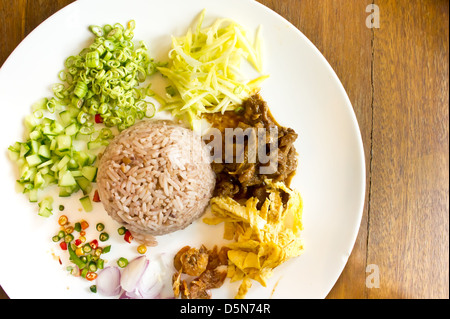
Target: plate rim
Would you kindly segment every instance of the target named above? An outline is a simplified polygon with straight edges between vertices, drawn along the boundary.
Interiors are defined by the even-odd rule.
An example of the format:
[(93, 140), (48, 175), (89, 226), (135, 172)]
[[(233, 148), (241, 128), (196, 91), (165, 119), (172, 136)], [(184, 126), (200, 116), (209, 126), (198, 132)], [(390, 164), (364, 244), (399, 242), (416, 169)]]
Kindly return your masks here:
[[(285, 24), (293, 32), (307, 44), (326, 67), (344, 100), (346, 108), (351, 120), (353, 132), (357, 138), (358, 154), (358, 159), (360, 166), (360, 170), (357, 175), (360, 175), (358, 190), (362, 192), (358, 198), (358, 213), (354, 221), (356, 226), (352, 228), (351, 239), (347, 245), (345, 258), (336, 270), (338, 274), (334, 282), (330, 282), (330, 286), (323, 297), (324, 299), (335, 285), (342, 273), (354, 248), (361, 226), (366, 197), (366, 165), (364, 145), (360, 128), (355, 111), (348, 95), (341, 81), (335, 71), (325, 57), (309, 38), (305, 35), (292, 23), (280, 14), (256, 0), (246, 0), (250, 5), (255, 5)], [(75, 7), (89, 1), (90, 0), (76, 0), (57, 11), (40, 23), (25, 37), (20, 42), (8, 56), (0, 68), (0, 81), (3, 75), (10, 66), (13, 56), (29, 41), (28, 39), (34, 37), (37, 32), (41, 29), (43, 25), (50, 24), (56, 17), (64, 14)], [(10, 296), (8, 291), (15, 293), (14, 289), (9, 289), (4, 280), (0, 280), (0, 285), (10, 298), (20, 298), (20, 296)], [(5, 275), (0, 273), (0, 279), (3, 279)]]

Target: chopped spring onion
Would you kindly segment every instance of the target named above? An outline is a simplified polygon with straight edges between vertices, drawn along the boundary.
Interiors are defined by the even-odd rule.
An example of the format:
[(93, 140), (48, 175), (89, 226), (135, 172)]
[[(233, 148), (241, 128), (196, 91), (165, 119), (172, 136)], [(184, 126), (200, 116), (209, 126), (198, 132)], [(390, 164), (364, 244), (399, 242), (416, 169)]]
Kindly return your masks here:
[(202, 28), (205, 10), (203, 10), (194, 30), (189, 29), (186, 35), (182, 37), (172, 37), (172, 49), (169, 53), (170, 62), (168, 67), (159, 67), (158, 70), (174, 84), (166, 88), (167, 98), (161, 110), (170, 111), (174, 116), (186, 118), (195, 130), (200, 114), (205, 113), (224, 112), (228, 110), (234, 110), (259, 87), (260, 83), (269, 76), (263, 75), (249, 81), (244, 80), (244, 76), (240, 70), (242, 61), (247, 60), (261, 75), (262, 71), (261, 42), (261, 28), (258, 28), (254, 44), (249, 40), (243, 27), (230, 19), (218, 19), (209, 27)]

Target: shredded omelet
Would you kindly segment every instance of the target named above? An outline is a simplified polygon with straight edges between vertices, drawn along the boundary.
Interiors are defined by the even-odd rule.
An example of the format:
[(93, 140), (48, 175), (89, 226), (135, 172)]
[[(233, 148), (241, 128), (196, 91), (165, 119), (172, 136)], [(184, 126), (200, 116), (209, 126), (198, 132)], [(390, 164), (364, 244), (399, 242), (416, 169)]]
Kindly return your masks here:
[[(291, 189), (281, 182), (274, 183), (270, 180), (266, 180), (267, 190), (269, 194), (261, 208), (257, 210), (258, 198), (252, 197), (242, 204), (229, 197), (220, 196), (211, 198), (211, 210), (214, 216), (210, 218), (206, 217), (202, 220), (207, 224), (214, 225), (224, 222), (224, 238), (235, 241), (226, 246), (231, 249), (228, 252), (228, 271), (227, 276), (231, 278), (231, 282), (243, 280), (235, 298), (244, 298), (252, 284), (250, 279), (256, 280), (265, 288), (267, 279), (272, 275), (273, 269), (289, 259), (300, 255), (304, 251), (303, 243), (300, 233), (303, 228), (302, 221), (302, 211), (303, 205), (301, 195), (296, 191)], [(282, 194), (287, 193), (290, 197), (283, 205)]]

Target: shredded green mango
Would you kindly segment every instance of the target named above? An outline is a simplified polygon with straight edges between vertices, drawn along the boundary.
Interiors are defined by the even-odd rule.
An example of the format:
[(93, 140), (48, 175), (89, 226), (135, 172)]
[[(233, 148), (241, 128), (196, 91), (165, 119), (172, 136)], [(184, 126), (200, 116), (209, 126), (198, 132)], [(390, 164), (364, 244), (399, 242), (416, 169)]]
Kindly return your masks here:
[(157, 69), (173, 83), (175, 94), (166, 94), (168, 95), (159, 111), (170, 111), (172, 115), (187, 120), (195, 130), (199, 122), (202, 113), (208, 113), (223, 112), (236, 109), (251, 95), (268, 76), (262, 75), (250, 81), (245, 81), (241, 69), (242, 60), (247, 60), (259, 74), (262, 74), (261, 38), (261, 26), (257, 29), (255, 42), (250, 41), (243, 27), (230, 19), (218, 19), (209, 27), (202, 28), (202, 24), (205, 16), (205, 10), (203, 10), (193, 31), (189, 29), (186, 35), (181, 37), (172, 37), (172, 48), (169, 54), (169, 66), (161, 67)]

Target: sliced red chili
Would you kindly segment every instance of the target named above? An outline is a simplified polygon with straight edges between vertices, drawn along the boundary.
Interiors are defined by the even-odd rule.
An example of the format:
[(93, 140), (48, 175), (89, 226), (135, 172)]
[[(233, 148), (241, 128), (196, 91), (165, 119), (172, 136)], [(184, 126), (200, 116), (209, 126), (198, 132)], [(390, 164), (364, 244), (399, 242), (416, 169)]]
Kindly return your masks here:
[(81, 224), (81, 228), (84, 230), (88, 228), (89, 226), (88, 222), (87, 222), (84, 220), (83, 220), (79, 223)]
[(127, 230), (124, 235), (124, 240), (129, 243), (131, 243), (131, 242), (133, 238), (133, 237), (130, 231), (128, 230)]
[(78, 246), (77, 247), (81, 245), (82, 243), (81, 239), (76, 239), (74, 243), (76, 245), (74, 246)]
[(93, 249), (97, 249), (98, 247), (98, 241), (95, 239), (90, 242), (90, 247)]
[(99, 194), (97, 190), (95, 190), (93, 197), (93, 201), (96, 202), (101, 202)]
[(92, 281), (96, 279), (97, 277), (97, 273), (93, 272), (87, 272), (86, 277), (85, 277), (88, 281)]
[(103, 123), (103, 119), (100, 114), (96, 114), (95, 117), (95, 123)]
[(64, 242), (62, 242), (59, 244), (61, 249), (63, 250), (67, 250), (67, 243), (63, 241)]

